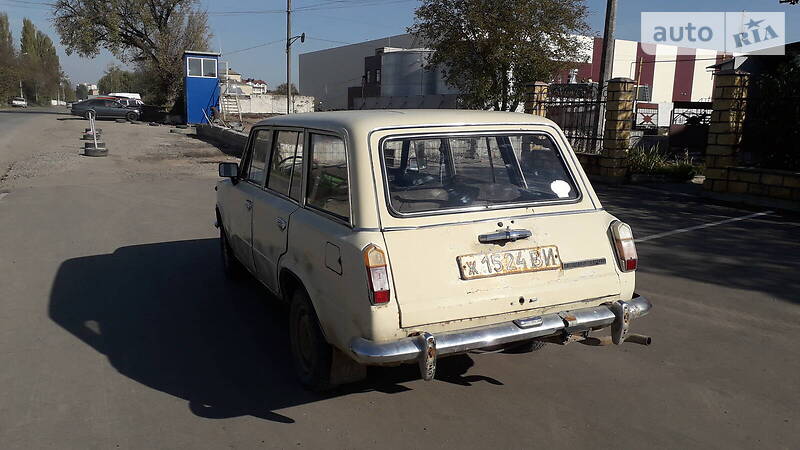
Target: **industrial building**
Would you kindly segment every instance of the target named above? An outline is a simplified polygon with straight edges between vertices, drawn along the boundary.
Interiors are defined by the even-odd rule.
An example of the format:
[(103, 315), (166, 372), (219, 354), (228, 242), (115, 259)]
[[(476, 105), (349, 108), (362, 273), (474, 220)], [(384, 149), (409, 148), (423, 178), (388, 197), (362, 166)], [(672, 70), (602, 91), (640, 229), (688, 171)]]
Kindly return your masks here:
[(364, 63), (366, 57), (374, 56), (376, 49), (384, 47), (407, 48), (413, 48), (420, 47), (413, 36), (408, 33), (384, 38), (307, 53), (299, 54), (299, 91), (315, 98), (317, 110), (335, 110), (348, 109), (348, 88), (362, 85), (362, 81), (366, 74)]
[[(318, 110), (396, 108), (442, 108), (455, 107), (458, 93), (442, 80), (441, 70), (424, 70), (425, 58), (431, 52), (410, 33), (308, 53), (300, 54), (300, 91), (316, 97)], [(717, 51), (648, 44), (616, 39), (612, 71), (613, 77), (624, 77), (634, 79), (640, 87), (640, 107), (657, 110), (658, 126), (668, 126), (674, 102), (706, 102), (710, 100), (713, 86), (712, 66), (726, 60), (725, 55)], [(548, 81), (556, 83), (578, 83), (595, 82), (599, 79), (603, 39), (584, 36), (575, 37), (585, 43), (583, 55), (572, 67)]]

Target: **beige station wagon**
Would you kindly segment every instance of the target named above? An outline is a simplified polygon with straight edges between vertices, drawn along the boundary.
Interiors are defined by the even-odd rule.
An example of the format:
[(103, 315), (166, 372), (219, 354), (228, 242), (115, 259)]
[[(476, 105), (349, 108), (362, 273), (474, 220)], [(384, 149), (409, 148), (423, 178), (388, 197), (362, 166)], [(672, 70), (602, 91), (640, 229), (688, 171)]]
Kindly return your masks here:
[(303, 385), (315, 390), (363, 378), (366, 365), (391, 365), (417, 361), (425, 380), (434, 378), (437, 358), (478, 349), (536, 350), (546, 343), (650, 343), (650, 337), (628, 333), (631, 321), (650, 312), (651, 302), (634, 293), (637, 256), (631, 228), (604, 210), (562, 131), (548, 119), (525, 114), (456, 110), (382, 110), (298, 114), (267, 119), (253, 127), (240, 164), (220, 163), (216, 215), (226, 273), (250, 272), (271, 292), (290, 303), (289, 328), (294, 367)]

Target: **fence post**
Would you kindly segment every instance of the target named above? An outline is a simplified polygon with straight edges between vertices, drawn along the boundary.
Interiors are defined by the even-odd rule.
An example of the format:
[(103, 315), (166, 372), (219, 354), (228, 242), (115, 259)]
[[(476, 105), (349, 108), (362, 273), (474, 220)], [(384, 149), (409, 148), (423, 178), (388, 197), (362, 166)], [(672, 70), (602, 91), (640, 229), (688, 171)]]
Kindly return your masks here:
[(600, 160), (600, 179), (605, 182), (616, 183), (621, 183), (626, 180), (628, 165), (628, 154), (634, 114), (633, 110), (635, 81), (628, 78), (614, 78), (607, 83), (607, 98), (603, 136), (603, 147)]
[(728, 168), (735, 165), (743, 133), (743, 129), (750, 78), (750, 74), (744, 71), (736, 70), (726, 70), (715, 73), (712, 103), (712, 113), (706, 151), (706, 164), (704, 189), (716, 192), (728, 192)]
[(538, 81), (536, 82), (525, 84), (525, 90), (524, 113), (538, 115), (544, 117), (546, 116), (546, 101), (547, 103), (549, 85), (544, 82)]

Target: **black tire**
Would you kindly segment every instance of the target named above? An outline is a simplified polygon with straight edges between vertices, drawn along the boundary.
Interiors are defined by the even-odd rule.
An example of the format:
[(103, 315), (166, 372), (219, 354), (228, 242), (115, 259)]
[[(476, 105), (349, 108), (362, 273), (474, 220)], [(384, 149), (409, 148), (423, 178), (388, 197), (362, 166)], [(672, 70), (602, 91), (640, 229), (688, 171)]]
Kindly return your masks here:
[(220, 225), (220, 246), (223, 269), (226, 276), (231, 279), (236, 279), (240, 277), (244, 271), (244, 269), (236, 257), (228, 240), (227, 235), (223, 227)]
[(131, 122), (135, 121), (138, 119), (138, 115), (134, 112), (130, 112), (126, 114), (126, 119)]
[(108, 149), (106, 148), (86, 148), (84, 151), (85, 156), (96, 157), (103, 157), (108, 156)]
[(540, 350), (545, 346), (545, 342), (538, 341), (534, 340), (525, 341), (511, 345), (504, 350), (504, 353), (511, 353), (515, 354), (528, 353)]
[(97, 119), (96, 114), (93, 110), (87, 110), (84, 114), (84, 118), (88, 120), (90, 119), (90, 114), (94, 113), (95, 115), (95, 119), (96, 117)]
[(293, 366), (300, 383), (309, 390), (317, 392), (332, 388), (331, 375), (333, 348), (326, 341), (321, 330), (316, 313), (305, 291), (301, 288), (294, 291), (291, 303), (289, 328)]

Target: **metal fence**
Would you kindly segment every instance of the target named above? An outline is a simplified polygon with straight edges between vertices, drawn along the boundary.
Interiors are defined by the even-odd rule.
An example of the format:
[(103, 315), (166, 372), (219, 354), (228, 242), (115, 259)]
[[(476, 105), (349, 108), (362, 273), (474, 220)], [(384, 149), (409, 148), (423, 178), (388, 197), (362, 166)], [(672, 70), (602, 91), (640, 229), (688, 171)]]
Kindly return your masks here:
[(800, 170), (800, 87), (789, 81), (776, 76), (759, 78), (754, 76), (751, 82), (751, 86), (747, 102), (741, 147), (738, 153), (738, 165), (796, 171)]
[(705, 154), (711, 117), (713, 111), (711, 102), (687, 102), (675, 102), (673, 108), (670, 119), (669, 138), (670, 151), (674, 154), (687, 154), (696, 159), (702, 159)]
[(605, 104), (605, 89), (600, 100), (598, 102), (597, 84), (550, 84), (546, 99), (534, 99), (533, 104), (535, 110), (545, 112), (545, 116), (559, 125), (562, 129), (576, 152), (598, 154), (602, 151)]

